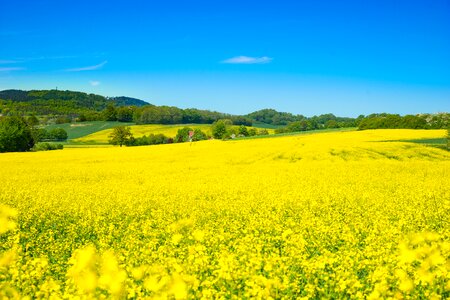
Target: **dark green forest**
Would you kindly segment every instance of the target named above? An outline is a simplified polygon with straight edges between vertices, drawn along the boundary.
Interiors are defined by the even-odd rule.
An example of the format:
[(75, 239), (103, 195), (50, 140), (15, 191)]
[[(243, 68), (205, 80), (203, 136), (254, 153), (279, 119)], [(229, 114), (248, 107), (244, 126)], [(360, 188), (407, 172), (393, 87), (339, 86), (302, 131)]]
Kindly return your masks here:
[(107, 98), (99, 95), (70, 91), (48, 90), (33, 90), (29, 91), (15, 90), (5, 90), (0, 92), (0, 114), (8, 116), (24, 116), (33, 115), (58, 118), (63, 122), (81, 117), (81, 121), (88, 120), (101, 120), (103, 117), (101, 112), (106, 109), (109, 105), (120, 107), (127, 106), (142, 107), (150, 104), (142, 100), (126, 97)]

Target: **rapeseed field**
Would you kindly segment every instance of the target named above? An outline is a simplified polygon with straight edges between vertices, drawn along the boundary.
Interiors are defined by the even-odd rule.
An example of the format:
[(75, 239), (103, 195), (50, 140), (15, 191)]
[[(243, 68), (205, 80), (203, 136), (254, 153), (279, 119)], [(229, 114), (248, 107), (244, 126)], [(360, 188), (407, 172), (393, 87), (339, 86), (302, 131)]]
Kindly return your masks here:
[(450, 297), (450, 151), (398, 140), (444, 137), (444, 130), (374, 130), (329, 133), (234, 141), (210, 141), (142, 147), (89, 148), (30, 153), (7, 153), (0, 156), (0, 298), (77, 299), (312, 299), (335, 298), (374, 299), (385, 298), (408, 299), (442, 299)]
[[(136, 125), (130, 126), (131, 131), (134, 137), (141, 137), (145, 135), (156, 134), (162, 134), (168, 137), (175, 137), (179, 129), (186, 127), (193, 129), (198, 129), (202, 131), (208, 135), (212, 135), (211, 130), (211, 124), (184, 124), (172, 125), (150, 124), (145, 125)], [(113, 132), (113, 129), (109, 128), (78, 138), (73, 141), (81, 143), (87, 143), (108, 144), (110, 134)], [(272, 134), (274, 133), (274, 129), (266, 129), (268, 133)], [(233, 126), (231, 127), (239, 128), (239, 126)]]

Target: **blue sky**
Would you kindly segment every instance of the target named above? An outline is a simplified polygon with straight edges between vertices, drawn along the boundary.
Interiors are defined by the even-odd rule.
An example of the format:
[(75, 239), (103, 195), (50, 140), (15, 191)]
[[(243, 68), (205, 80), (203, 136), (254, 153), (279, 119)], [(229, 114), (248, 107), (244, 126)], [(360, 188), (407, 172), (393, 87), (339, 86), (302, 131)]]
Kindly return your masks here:
[(49, 89), (54, 88), (76, 90), (110, 96), (124, 95), (139, 98), (155, 104), (208, 109), (231, 113), (244, 114), (258, 109), (269, 108), (310, 116), (330, 112), (343, 116), (354, 116), (376, 112), (411, 113), (450, 111), (450, 0), (418, 1), (385, 0), (375, 1), (194, 1), (46, 1), (0, 0), (0, 89)]

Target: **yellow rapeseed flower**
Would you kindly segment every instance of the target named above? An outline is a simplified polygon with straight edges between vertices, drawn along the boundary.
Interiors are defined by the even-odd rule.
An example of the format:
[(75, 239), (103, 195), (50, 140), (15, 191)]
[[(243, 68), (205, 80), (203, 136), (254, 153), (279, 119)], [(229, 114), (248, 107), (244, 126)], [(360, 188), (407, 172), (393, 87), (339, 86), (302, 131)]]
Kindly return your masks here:
[(317, 299), (340, 298), (370, 299), (437, 298), (450, 292), (450, 185), (450, 151), (410, 141), (440, 139), (447, 133), (441, 130), (370, 130), (344, 132), (312, 133), (281, 137), (226, 141), (211, 140), (190, 144), (174, 144), (143, 147), (69, 148), (59, 151), (0, 154), (0, 298), (91, 299)]

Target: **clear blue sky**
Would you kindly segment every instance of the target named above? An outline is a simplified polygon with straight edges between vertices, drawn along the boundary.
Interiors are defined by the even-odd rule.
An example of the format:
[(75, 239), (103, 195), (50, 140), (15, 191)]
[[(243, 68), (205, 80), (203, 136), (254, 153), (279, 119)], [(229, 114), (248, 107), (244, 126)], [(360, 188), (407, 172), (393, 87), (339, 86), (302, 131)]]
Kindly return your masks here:
[(231, 113), (244, 114), (262, 108), (274, 108), (278, 110), (311, 115), (331, 112), (343, 116), (354, 116), (376, 112), (410, 113), (450, 111), (450, 0), (416, 1), (385, 0), (375, 1), (243, 1), (133, 1), (48, 1), (0, 0), (0, 89), (49, 89), (54, 88), (84, 91), (109, 96), (125, 95), (142, 99), (155, 104), (208, 109)]

